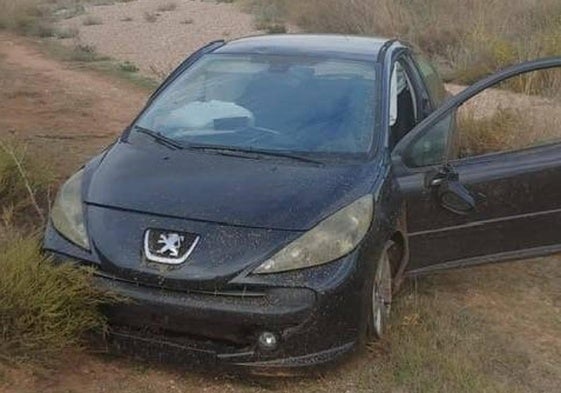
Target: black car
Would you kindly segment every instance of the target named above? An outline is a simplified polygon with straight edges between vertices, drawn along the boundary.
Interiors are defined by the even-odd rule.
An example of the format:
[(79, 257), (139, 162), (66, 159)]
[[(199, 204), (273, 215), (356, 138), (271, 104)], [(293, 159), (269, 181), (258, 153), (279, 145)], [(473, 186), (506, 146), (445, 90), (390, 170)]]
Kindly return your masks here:
[(406, 45), (396, 40), (328, 35), (277, 35), (212, 42), (185, 60), (153, 94), (140, 114), (115, 142), (64, 183), (54, 204), (43, 247), (58, 259), (95, 267), (98, 283), (134, 300), (108, 309), (114, 340), (124, 349), (155, 352), (166, 358), (202, 360), (256, 370), (285, 369), (329, 363), (356, 348), (360, 343), (384, 334), (395, 288), (406, 275), (503, 260), (549, 254), (561, 250), (561, 145), (552, 143), (514, 151), (459, 158), (454, 150), (456, 109), (477, 93), (519, 74), (561, 66), (561, 57), (520, 64), (495, 74), (450, 98), (433, 67)]

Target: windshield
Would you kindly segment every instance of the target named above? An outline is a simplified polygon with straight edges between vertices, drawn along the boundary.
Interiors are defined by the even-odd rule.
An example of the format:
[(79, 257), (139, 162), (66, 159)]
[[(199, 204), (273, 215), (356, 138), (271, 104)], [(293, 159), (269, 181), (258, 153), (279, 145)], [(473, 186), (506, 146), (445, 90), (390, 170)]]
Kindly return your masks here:
[(331, 59), (287, 56), (210, 54), (205, 56), (188, 69), (163, 91), (139, 119), (136, 126), (156, 132), (184, 146), (200, 145), (235, 148), (257, 151), (277, 151), (318, 154), (363, 154), (369, 151), (373, 139), (374, 127), (374, 98), (376, 69), (373, 63)]

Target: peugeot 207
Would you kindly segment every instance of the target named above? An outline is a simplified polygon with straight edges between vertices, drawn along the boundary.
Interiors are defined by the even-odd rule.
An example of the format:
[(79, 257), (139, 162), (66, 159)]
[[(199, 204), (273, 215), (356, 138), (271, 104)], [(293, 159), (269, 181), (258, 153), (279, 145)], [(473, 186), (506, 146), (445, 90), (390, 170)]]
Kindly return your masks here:
[(328, 35), (277, 35), (213, 42), (188, 57), (151, 96), (143, 110), (115, 142), (73, 175), (58, 191), (43, 245), (56, 259), (93, 267), (97, 283), (132, 300), (108, 308), (112, 340), (138, 351), (150, 348), (177, 359), (200, 359), (254, 370), (302, 367), (330, 363), (367, 341), (384, 335), (394, 292), (404, 276), (457, 267), (551, 253), (561, 250), (561, 175), (560, 144), (552, 143), (512, 151), (464, 157), (456, 154), (457, 109), (471, 97), (504, 81), (530, 72), (561, 67), (561, 58), (537, 60), (506, 69), (450, 97), (433, 67), (407, 45), (396, 40)]

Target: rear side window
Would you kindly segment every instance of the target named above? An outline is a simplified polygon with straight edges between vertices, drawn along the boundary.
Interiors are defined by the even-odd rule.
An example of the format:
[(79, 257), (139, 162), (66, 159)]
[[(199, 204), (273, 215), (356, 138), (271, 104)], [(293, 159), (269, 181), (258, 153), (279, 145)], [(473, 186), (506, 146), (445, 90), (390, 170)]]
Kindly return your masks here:
[(428, 60), (421, 56), (415, 53), (414, 58), (419, 67), (420, 72), (431, 97), (433, 100), (436, 107), (440, 106), (446, 97), (446, 91), (442, 80), (440, 76), (436, 70)]

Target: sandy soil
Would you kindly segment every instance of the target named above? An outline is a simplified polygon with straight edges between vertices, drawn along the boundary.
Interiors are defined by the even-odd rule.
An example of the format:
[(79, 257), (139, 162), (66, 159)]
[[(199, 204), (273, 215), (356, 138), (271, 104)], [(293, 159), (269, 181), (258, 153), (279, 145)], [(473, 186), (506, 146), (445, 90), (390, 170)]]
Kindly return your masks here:
[[(99, 52), (121, 60), (126, 60), (138, 65), (143, 73), (159, 76), (168, 73), (184, 58), (198, 48), (211, 41), (219, 39), (229, 39), (261, 33), (254, 28), (253, 16), (243, 13), (235, 4), (196, 0), (138, 0), (134, 1), (103, 6), (86, 6), (86, 13), (61, 22), (59, 26), (79, 29), (79, 39), (82, 43), (94, 46)], [(84, 26), (83, 21), (89, 17), (97, 18), (102, 24), (98, 25)], [(172, 3), (176, 5), (176, 9), (169, 11), (158, 11), (159, 7)], [(156, 16), (154, 22), (146, 21), (148, 14)], [(75, 44), (75, 39), (66, 39), (66, 43), (70, 45)]]

